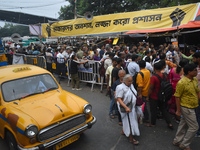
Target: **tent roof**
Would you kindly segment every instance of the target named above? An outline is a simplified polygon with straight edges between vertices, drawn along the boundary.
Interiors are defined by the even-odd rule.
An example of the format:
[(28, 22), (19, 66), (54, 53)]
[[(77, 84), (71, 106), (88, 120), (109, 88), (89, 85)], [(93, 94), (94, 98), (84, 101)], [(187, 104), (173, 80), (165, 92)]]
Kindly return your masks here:
[(0, 10), (0, 20), (3, 21), (11, 22), (15, 23), (28, 25), (31, 24), (46, 23), (48, 23), (48, 20), (54, 21), (58, 21), (58, 19), (51, 18), (47, 17), (34, 15), (18, 12), (14, 12), (10, 11)]

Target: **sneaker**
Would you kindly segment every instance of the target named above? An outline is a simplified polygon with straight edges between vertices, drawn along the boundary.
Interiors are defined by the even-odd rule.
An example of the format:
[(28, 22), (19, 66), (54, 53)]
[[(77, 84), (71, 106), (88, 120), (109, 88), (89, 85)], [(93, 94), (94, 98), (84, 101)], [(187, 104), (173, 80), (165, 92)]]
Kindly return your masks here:
[(78, 88), (75, 90), (82, 90), (82, 88)]
[(72, 90), (75, 90), (75, 88), (72, 88)]

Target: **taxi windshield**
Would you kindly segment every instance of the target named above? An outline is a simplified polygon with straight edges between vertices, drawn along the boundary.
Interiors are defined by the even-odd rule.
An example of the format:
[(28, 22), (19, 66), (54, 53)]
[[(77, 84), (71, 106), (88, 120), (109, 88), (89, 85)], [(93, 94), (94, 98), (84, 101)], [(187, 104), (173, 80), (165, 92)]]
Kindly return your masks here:
[(8, 102), (15, 100), (21, 99), (32, 95), (43, 93), (48, 91), (53, 90), (58, 88), (58, 86), (54, 79), (53, 79), (51, 75), (47, 74), (40, 74), (42, 75), (38, 75), (27, 77), (14, 80), (3, 83), (1, 89), (2, 89), (2, 93), (5, 101)]

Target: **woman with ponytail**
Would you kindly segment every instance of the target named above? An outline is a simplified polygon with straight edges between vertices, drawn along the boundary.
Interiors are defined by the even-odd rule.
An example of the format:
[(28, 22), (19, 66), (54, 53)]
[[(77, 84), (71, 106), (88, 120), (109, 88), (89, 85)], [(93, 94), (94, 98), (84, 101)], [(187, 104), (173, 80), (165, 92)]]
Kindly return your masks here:
[(168, 101), (169, 108), (169, 112), (172, 114), (175, 114), (176, 110), (176, 103), (174, 94), (176, 89), (176, 86), (179, 80), (183, 77), (184, 73), (183, 69), (185, 65), (189, 63), (189, 60), (185, 59), (183, 59), (179, 62), (179, 66), (178, 64), (177, 67), (172, 68), (169, 73), (169, 78), (171, 85), (172, 83), (173, 90), (173, 94), (172, 98)]

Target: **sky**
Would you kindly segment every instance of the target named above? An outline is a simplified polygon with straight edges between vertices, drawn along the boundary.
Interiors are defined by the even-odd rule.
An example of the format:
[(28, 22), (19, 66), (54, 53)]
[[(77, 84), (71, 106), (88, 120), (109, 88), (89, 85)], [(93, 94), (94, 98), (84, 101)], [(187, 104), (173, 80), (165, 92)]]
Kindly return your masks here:
[[(64, 0), (0, 0), (1, 5), (0, 6), (0, 10), (5, 10), (17, 12), (21, 12), (35, 15), (44, 16), (54, 18), (58, 18), (59, 16), (58, 12), (60, 11), (61, 6), (68, 5), (69, 5), (69, 2), (67, 2)], [(0, 22), (0, 26), (4, 26), (5, 22), (1, 21)]]

